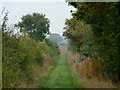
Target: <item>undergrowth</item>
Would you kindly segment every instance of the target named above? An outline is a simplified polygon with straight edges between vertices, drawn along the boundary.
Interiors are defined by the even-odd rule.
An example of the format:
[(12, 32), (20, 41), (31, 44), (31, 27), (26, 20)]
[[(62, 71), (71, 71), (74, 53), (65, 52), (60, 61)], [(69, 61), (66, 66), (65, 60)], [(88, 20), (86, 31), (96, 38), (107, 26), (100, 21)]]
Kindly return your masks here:
[[(34, 78), (33, 73), (38, 73), (33, 71), (32, 70), (32, 66), (36, 67), (38, 66), (42, 67), (47, 61), (44, 60), (46, 59), (44, 55), (45, 54), (49, 57), (48, 60), (50, 62), (51, 62), (49, 58), (54, 58), (50, 56), (59, 55), (59, 51), (57, 46), (58, 45), (51, 42), (51, 46), (49, 46), (47, 42), (40, 42), (35, 40), (30, 37), (25, 33), (24, 33), (20, 36), (14, 35), (10, 32), (1, 32), (3, 33), (2, 36), (3, 45), (2, 52), (3, 50), (2, 60), (2, 64), (3, 66), (2, 71), (3, 81), (2, 79), (3, 84), (3, 88), (9, 88), (22, 87), (21, 84), (24, 84), (23, 87), (28, 87), (32, 84), (34, 84)], [(40, 69), (38, 68), (37, 68), (38, 70)], [(53, 52), (56, 51), (58, 52)], [(55, 46), (57, 47), (54, 47)]]

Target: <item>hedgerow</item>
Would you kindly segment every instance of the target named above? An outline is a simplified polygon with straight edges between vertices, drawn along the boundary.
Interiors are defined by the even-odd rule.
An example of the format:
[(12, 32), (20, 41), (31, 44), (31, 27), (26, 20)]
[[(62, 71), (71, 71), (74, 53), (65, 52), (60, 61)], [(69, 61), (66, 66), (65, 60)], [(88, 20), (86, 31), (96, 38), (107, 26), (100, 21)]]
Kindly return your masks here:
[[(53, 54), (53, 50), (59, 51), (57, 45), (52, 43), (51, 42), (51, 46), (47, 45), (49, 44), (45, 42), (40, 42), (33, 39), (29, 37), (29, 35), (24, 33), (21, 35), (12, 35), (12, 33), (6, 32), (1, 32), (3, 33), (2, 36), (3, 45), (2, 52), (2, 63), (3, 67), (2, 71), (3, 81), (3, 87), (5, 88), (9, 88), (18, 87), (22, 81), (24, 81), (29, 84), (30, 83), (33, 81), (32, 76), (32, 71), (30, 69), (31, 64), (35, 64), (34, 63), (39, 65), (42, 66), (44, 62), (44, 59), (43, 54), (47, 54), (52, 55), (57, 53), (59, 52), (54, 52)], [(57, 47), (54, 47), (55, 46)]]

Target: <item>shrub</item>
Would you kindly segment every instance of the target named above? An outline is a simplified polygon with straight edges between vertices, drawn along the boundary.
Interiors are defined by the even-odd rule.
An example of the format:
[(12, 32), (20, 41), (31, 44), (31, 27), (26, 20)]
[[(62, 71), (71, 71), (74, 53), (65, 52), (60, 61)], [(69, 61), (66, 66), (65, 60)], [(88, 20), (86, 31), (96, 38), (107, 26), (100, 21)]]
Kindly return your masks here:
[(18, 87), (20, 85), (21, 81), (24, 81), (29, 84), (32, 80), (32, 71), (30, 70), (31, 64), (35, 64), (34, 63), (39, 65), (43, 65), (44, 61), (43, 53), (44, 54), (48, 54), (52, 56), (57, 55), (59, 54), (59, 50), (57, 44), (49, 41), (47, 42), (39, 42), (29, 37), (29, 35), (26, 35), (24, 32), (22, 36), (18, 37), (16, 35), (12, 35), (12, 34), (7, 32), (3, 32), (3, 36), (2, 41), (3, 39), (3, 50), (2, 48), (3, 54), (2, 58), (3, 62), (3, 71), (2, 69), (3, 77), (3, 87), (6, 88), (10, 87), (8, 88)]
[(57, 43), (54, 42), (47, 39), (45, 41), (46, 43), (50, 48), (51, 49), (49, 53), (50, 53), (51, 56), (58, 55), (60, 54), (60, 51), (58, 46)]

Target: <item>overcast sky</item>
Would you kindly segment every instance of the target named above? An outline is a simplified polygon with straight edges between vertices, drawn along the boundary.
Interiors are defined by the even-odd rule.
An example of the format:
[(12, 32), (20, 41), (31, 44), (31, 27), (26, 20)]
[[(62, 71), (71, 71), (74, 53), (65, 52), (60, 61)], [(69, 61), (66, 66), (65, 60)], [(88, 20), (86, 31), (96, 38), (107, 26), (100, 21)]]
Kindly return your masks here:
[(76, 9), (71, 6), (67, 6), (69, 5), (65, 2), (3, 2), (2, 4), (2, 8), (5, 7), (9, 10), (9, 17), (8, 15), (9, 19), (9, 24), (13, 24), (16, 23), (21, 20), (21, 17), (26, 14), (32, 14), (33, 12), (42, 13), (46, 15), (46, 16), (50, 21), (50, 31), (53, 33), (57, 33), (61, 35), (62, 35), (63, 29), (65, 23), (65, 19), (68, 18), (68, 19), (72, 17), (70, 11), (70, 10), (74, 10)]

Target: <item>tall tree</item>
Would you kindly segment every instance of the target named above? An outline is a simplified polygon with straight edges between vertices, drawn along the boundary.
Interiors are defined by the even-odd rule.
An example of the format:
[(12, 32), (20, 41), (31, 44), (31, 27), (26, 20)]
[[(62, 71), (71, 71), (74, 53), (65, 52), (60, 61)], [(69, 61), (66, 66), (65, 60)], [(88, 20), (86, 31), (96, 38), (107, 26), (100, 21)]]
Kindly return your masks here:
[(37, 13), (33, 13), (32, 15), (28, 14), (24, 16), (20, 19), (22, 19), (22, 21), (15, 25), (17, 26), (22, 30), (27, 30), (30, 35), (35, 39), (41, 41), (43, 41), (45, 38), (47, 33), (48, 35), (49, 33), (49, 28), (50, 24), (49, 26), (50, 20), (49, 22), (48, 18), (45, 18), (45, 15)]
[(70, 2), (69, 4), (75, 7), (77, 10), (76, 12), (72, 13), (73, 17), (73, 18), (77, 18), (79, 20), (85, 21), (86, 23), (91, 25), (93, 34), (93, 44), (95, 49), (94, 50), (94, 56), (98, 56), (106, 58), (106, 67), (104, 71), (107, 72), (108, 77), (109, 77), (114, 81), (120, 81), (120, 64), (119, 57), (120, 59), (119, 50), (120, 50), (119, 48), (120, 42), (119, 44), (120, 32), (120, 24), (119, 26), (120, 20), (120, 2), (117, 3), (113, 2), (103, 2), (99, 3), (95, 2), (94, 3), (86, 2)]

